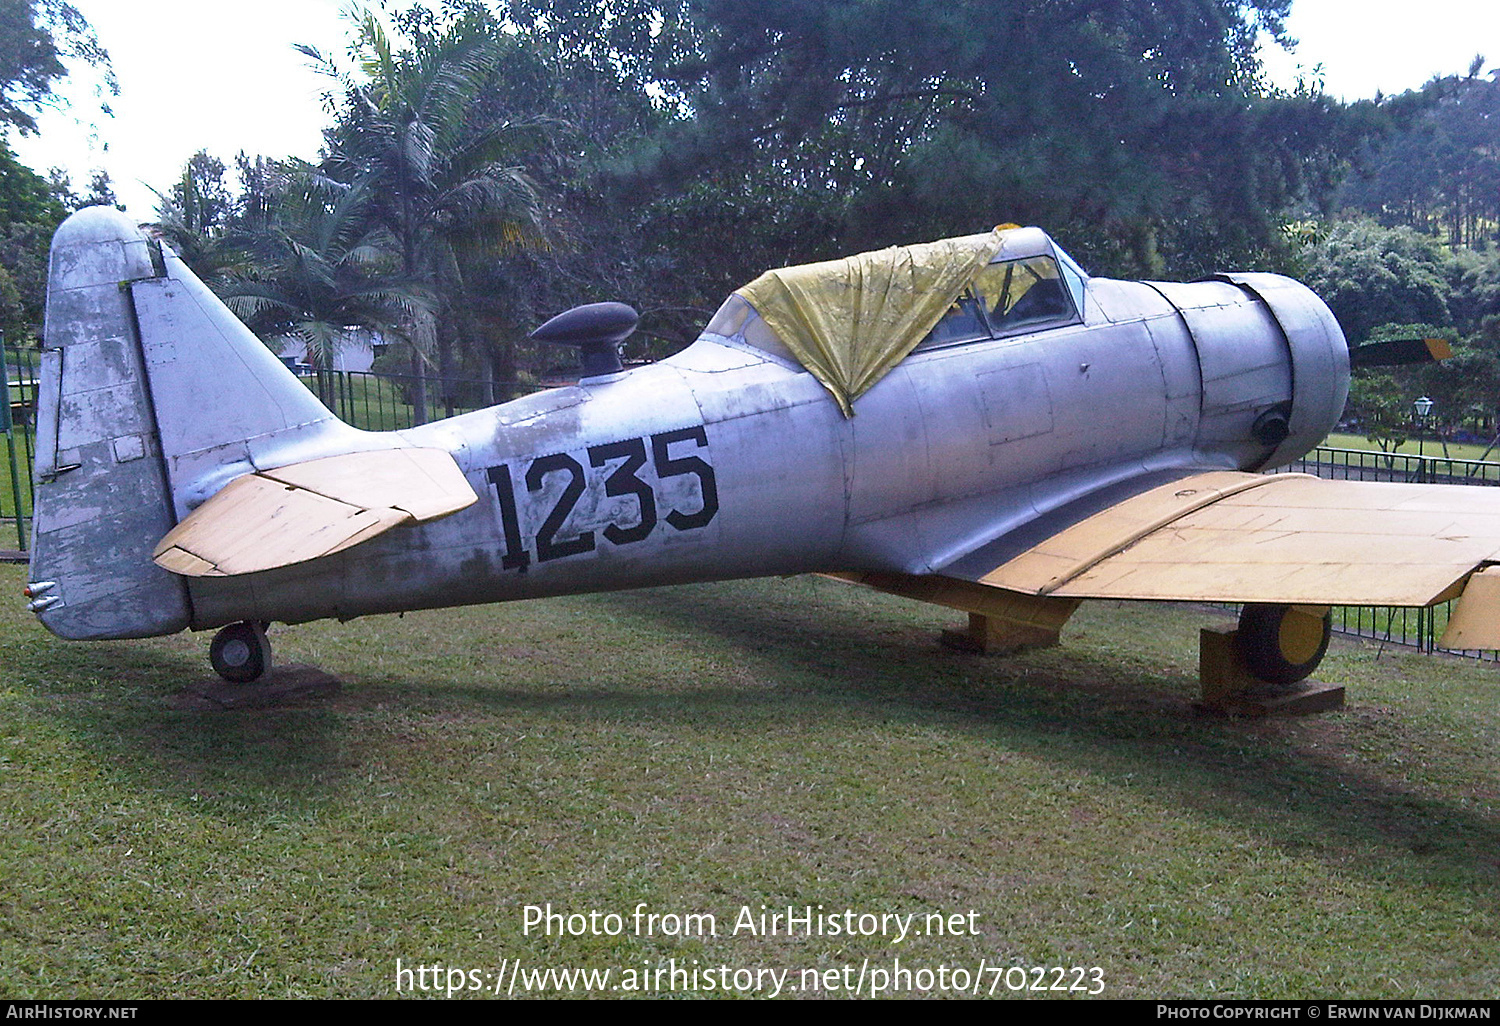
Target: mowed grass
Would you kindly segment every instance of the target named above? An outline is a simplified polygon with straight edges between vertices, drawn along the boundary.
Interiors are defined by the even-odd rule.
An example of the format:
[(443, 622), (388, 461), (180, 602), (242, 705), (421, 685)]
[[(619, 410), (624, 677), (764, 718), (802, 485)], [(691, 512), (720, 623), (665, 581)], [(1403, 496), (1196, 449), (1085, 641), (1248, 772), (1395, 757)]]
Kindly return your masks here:
[[(1430, 458), (1445, 458), (1444, 444), (1438, 439), (1430, 436), (1420, 440), (1413, 438), (1390, 450), (1381, 450), (1378, 444), (1361, 435), (1335, 432), (1327, 436), (1321, 444), (1326, 447), (1353, 450), (1363, 450), (1394, 454), (1416, 456), (1420, 454)], [(1448, 442), (1446, 454), (1447, 458), (1470, 460), (1500, 461), (1500, 445), (1492, 449), (1483, 444), (1456, 442)]]
[[(638, 968), (663, 962), (791, 971), (870, 967), (1100, 966), (1108, 997), (1492, 997), (1500, 984), (1500, 667), (1336, 641), (1321, 678), (1349, 684), (1349, 708), (1323, 716), (1260, 722), (1195, 717), (1196, 629), (1225, 617), (1210, 610), (1106, 603), (1083, 607), (1056, 649), (1009, 658), (961, 656), (934, 643), (948, 614), (817, 578), (778, 579), (563, 599), (274, 630), (279, 660), (313, 662), (345, 678), (340, 697), (289, 709), (211, 713), (173, 709), (172, 695), (206, 674), (204, 636), (89, 645), (63, 643), (42, 632), (18, 600), (24, 568), (0, 567), (0, 750), (0, 998), (394, 996), (396, 962), (489, 972), (518, 957), (526, 968)], [(766, 937), (730, 933), (740, 906), (873, 913), (975, 913), (978, 936)], [(555, 911), (621, 913), (623, 937), (525, 935), (522, 907), (550, 903)], [(656, 914), (714, 913), (715, 937), (631, 936), (629, 915), (640, 902)]]

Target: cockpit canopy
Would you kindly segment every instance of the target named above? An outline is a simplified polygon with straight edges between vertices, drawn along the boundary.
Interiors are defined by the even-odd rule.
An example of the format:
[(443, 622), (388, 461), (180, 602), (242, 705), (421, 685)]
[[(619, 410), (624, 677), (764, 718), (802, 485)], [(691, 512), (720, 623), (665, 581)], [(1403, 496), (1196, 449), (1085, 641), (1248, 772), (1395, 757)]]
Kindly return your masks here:
[(1033, 332), (1080, 321), (1087, 275), (1039, 228), (1002, 228), (989, 233), (866, 253), (840, 260), (769, 271), (732, 295), (706, 327), (706, 333), (739, 340), (801, 364), (824, 384), (847, 415), (852, 415), (852, 402), (911, 352)]
[(1057, 256), (1041, 255), (1008, 259), (998, 256), (985, 266), (915, 349), (926, 350), (990, 338), (1001, 338), (1080, 321), (1083, 299), (1084, 275), (1060, 249)]

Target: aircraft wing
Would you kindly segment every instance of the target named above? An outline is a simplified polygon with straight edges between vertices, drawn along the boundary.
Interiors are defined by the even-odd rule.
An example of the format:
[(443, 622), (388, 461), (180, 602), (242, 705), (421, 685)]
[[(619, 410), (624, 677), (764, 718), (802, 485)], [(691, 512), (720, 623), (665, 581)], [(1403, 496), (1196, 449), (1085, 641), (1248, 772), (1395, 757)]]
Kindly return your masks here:
[(1021, 551), (1003, 538), (948, 564), (940, 574), (1022, 594), (1063, 599), (1100, 598), (1333, 605), (1428, 606), (1463, 594), (1442, 644), (1453, 648), (1500, 648), (1500, 568), (1482, 569), (1500, 559), (1500, 490), (1477, 487), (1326, 480), (1299, 474), (1264, 475), (1208, 471), (1161, 484), (1080, 518), (1060, 517), (1053, 530)]
[(294, 564), (348, 549), (401, 524), (424, 522), (450, 515), (478, 501), (451, 454), (443, 450), (407, 448), (353, 453), (309, 461), (237, 477), (170, 531), (155, 547), (153, 561), (175, 574), (197, 577), (241, 575)]

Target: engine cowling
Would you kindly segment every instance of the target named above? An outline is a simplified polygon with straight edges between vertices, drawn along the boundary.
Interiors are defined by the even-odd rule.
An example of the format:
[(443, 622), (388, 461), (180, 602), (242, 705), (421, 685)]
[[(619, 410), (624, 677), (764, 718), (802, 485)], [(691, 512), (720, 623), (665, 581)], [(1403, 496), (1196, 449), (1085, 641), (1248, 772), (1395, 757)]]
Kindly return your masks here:
[(1280, 274), (1226, 274), (1191, 284), (1152, 283), (1177, 309), (1187, 327), (1198, 355), (1202, 379), (1201, 415), (1196, 445), (1201, 451), (1226, 453), (1243, 469), (1265, 469), (1287, 464), (1319, 444), (1340, 418), (1348, 394), (1349, 362), (1346, 338), (1328, 307), (1305, 286)]

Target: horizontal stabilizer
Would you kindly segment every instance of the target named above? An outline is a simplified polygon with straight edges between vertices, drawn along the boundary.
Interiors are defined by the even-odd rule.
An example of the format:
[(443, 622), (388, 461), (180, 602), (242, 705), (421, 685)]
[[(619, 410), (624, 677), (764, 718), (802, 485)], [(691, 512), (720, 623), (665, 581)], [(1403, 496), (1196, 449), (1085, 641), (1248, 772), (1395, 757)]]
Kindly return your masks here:
[(472, 505), (478, 499), (449, 452), (435, 449), (389, 449), (327, 457), (243, 476), (231, 482), (169, 532), (154, 549), (153, 560), (172, 573), (193, 577), (242, 575), (300, 563), (348, 549), (399, 525), (436, 520)]
[(1447, 359), (1452, 356), (1451, 346), (1444, 340), (1437, 338), (1408, 338), (1372, 343), (1350, 348), (1350, 368), (1421, 364)]

